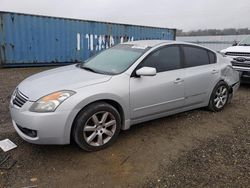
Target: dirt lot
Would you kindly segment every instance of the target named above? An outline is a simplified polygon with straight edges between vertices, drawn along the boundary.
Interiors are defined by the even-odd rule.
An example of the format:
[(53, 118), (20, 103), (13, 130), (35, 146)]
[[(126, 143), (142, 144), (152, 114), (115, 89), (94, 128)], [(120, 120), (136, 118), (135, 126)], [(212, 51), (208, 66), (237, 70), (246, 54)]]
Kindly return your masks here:
[[(40, 146), (29, 144), (21, 140), (12, 127), (8, 107), (11, 92), (18, 83), (26, 77), (32, 74), (48, 68), (31, 68), (27, 69), (0, 69), (0, 139), (9, 138), (19, 147), (7, 153), (18, 162), (9, 170), (0, 170), (0, 187), (23, 187), (27, 186), (48, 187), (249, 187), (250, 181), (250, 85), (242, 85), (232, 103), (227, 106), (225, 110), (219, 113), (212, 113), (201, 109), (164, 118), (134, 126), (129, 130), (121, 133), (116, 143), (108, 149), (93, 153), (89, 153), (82, 151), (74, 144), (66, 146)], [(4, 154), (1, 150), (0, 156)]]

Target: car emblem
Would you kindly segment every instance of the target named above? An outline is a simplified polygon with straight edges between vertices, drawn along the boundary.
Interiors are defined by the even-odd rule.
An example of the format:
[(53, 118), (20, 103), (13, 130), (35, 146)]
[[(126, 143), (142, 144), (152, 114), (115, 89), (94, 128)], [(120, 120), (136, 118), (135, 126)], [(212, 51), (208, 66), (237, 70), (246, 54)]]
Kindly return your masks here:
[(243, 62), (247, 61), (247, 59), (243, 57), (238, 57), (233, 59), (239, 62)]

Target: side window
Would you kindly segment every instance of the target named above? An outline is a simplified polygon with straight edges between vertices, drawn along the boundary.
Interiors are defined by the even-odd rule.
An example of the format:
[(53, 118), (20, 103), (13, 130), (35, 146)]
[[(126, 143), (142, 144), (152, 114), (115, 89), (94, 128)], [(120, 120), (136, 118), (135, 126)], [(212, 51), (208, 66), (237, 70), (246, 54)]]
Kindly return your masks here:
[(180, 52), (180, 48), (179, 47), (175, 45), (176, 46), (170, 46), (162, 48), (154, 52), (147, 57), (143, 62), (141, 66), (153, 67), (156, 68), (157, 72), (161, 72), (173, 70), (181, 68)]
[(191, 67), (205, 65), (209, 64), (209, 58), (208, 51), (206, 49), (198, 48), (200, 47), (187, 46), (183, 46), (185, 57), (186, 67)]
[(208, 51), (209, 58), (210, 62), (210, 64), (216, 63), (217, 59), (216, 55), (212, 52), (210, 51)]

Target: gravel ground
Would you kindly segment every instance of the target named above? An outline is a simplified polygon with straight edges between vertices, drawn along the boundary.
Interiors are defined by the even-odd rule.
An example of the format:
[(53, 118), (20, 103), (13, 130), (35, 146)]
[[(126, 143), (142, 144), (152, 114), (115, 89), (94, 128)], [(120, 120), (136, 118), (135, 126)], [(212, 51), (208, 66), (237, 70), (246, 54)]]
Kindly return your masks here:
[[(232, 103), (228, 105), (222, 112), (212, 113), (204, 109), (200, 109), (152, 121), (135, 126), (127, 131), (123, 131), (114, 145), (102, 151), (91, 153), (83, 152), (74, 144), (63, 146), (41, 146), (29, 144), (19, 138), (12, 127), (8, 107), (11, 93), (17, 84), (26, 77), (30, 75), (49, 68), (24, 68), (20, 69), (0, 69), (0, 139), (9, 138), (19, 146), (15, 149), (6, 153), (18, 162), (9, 170), (0, 170), (0, 187), (23, 187), (27, 186), (50, 187), (250, 187), (250, 114), (249, 110), (250, 102), (250, 85), (242, 85)], [(4, 154), (1, 150), (0, 156)]]
[(250, 187), (250, 119), (246, 118), (242, 120), (241, 124), (234, 127), (231, 134), (219, 137), (201, 142), (198, 147), (189, 151), (175, 160), (171, 161), (169, 165), (162, 164), (160, 165), (157, 179), (148, 179), (145, 187), (221, 187)]

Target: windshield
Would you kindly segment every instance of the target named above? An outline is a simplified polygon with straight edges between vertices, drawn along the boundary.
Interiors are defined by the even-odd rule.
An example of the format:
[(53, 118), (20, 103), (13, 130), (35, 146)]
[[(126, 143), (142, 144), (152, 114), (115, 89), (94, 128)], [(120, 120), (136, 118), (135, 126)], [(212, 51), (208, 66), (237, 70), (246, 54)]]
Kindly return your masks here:
[(119, 74), (123, 72), (129, 68), (135, 61), (149, 49), (147, 46), (141, 46), (124, 44), (120, 44), (116, 46), (115, 46), (100, 53), (81, 64), (81, 67), (94, 72), (105, 74)]
[(239, 46), (250, 46), (250, 36), (248, 36), (248, 37), (242, 40), (239, 44)]

